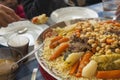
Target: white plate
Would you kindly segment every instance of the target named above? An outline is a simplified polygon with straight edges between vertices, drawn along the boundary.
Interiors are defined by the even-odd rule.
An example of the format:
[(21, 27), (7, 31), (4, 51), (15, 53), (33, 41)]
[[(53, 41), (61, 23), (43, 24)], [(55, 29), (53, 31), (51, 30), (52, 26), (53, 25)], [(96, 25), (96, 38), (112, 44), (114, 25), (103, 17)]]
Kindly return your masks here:
[[(31, 46), (35, 45), (34, 44), (34, 42), (40, 34), (40, 32), (41, 34), (43, 30), (44, 31), (47, 27), (48, 29), (48, 25), (45, 24), (41, 25), (37, 25), (33, 24), (29, 21), (18, 21), (20, 22), (16, 22), (9, 24), (7, 28), (1, 28), (0, 31), (0, 44), (5, 45), (3, 46), (7, 46), (7, 40), (11, 37), (18, 35), (24, 36), (28, 37), (30, 41), (29, 44)], [(27, 28), (27, 31), (25, 33), (19, 34), (17, 33), (19, 29), (20, 30), (25, 28)]]
[(63, 21), (74, 19), (83, 18), (98, 18), (98, 14), (93, 10), (88, 8), (82, 7), (64, 7), (66, 8), (61, 8), (56, 10), (51, 13), (50, 17), (53, 22), (57, 23)]

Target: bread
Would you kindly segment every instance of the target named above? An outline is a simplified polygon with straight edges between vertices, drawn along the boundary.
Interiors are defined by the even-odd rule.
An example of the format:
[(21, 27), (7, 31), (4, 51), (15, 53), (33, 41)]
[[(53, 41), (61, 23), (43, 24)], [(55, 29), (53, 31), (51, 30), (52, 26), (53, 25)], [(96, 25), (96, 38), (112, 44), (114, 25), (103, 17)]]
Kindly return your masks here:
[(31, 22), (32, 20), (32, 23), (37, 24), (43, 24), (47, 22), (48, 18), (46, 15), (47, 14), (43, 14), (32, 18)]

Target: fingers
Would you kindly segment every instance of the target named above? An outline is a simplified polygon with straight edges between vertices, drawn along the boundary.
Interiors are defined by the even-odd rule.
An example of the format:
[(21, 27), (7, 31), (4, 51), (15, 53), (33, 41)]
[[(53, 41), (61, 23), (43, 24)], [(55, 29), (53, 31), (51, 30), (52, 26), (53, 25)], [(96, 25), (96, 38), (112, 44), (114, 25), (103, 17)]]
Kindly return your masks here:
[(4, 11), (9, 15), (11, 16), (17, 21), (21, 19), (14, 11), (14, 10), (8, 7), (4, 6), (0, 6), (0, 9)]
[(14, 11), (15, 10), (11, 10), (13, 9), (7, 7), (0, 4), (0, 26), (7, 26), (9, 23), (14, 22), (20, 20), (22, 19), (17, 15), (16, 14)]

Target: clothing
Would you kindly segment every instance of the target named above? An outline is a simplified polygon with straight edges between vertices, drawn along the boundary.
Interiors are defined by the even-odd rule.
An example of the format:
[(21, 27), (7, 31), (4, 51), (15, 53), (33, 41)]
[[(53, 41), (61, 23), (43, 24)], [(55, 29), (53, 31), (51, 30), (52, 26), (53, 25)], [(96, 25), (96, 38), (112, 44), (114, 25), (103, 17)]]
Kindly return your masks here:
[(30, 19), (34, 17), (35, 16), (37, 16), (44, 13), (48, 16), (50, 16), (51, 12), (59, 8), (69, 6), (63, 1), (65, 0), (21, 0), (21, 4), (23, 4), (24, 10), (28, 19)]
[[(51, 12), (62, 7), (64, 7), (68, 6), (65, 2), (64, 0), (21, 0), (21, 4), (23, 4), (24, 10), (28, 19), (30, 19), (34, 17), (35, 16), (37, 16), (44, 13), (48, 16), (50, 16)], [(85, 5), (88, 5), (98, 2), (102, 1), (100, 0), (85, 0)], [(77, 7), (79, 4), (77, 2), (81, 0), (70, 0), (74, 2)]]
[(26, 16), (22, 5), (18, 5), (16, 9), (15, 10), (16, 14), (22, 18), (26, 18)]

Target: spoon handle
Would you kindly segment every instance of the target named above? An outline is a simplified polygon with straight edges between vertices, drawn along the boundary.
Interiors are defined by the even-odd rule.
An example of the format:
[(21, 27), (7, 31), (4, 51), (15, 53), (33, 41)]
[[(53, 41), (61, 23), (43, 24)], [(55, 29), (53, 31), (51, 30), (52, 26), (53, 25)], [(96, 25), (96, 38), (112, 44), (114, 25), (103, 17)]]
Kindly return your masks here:
[(33, 50), (29, 53), (16, 62), (17, 65), (19, 62), (20, 62), (33, 54), (41, 48), (42, 48), (43, 44), (44, 43), (40, 44), (37, 48)]

